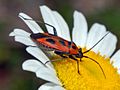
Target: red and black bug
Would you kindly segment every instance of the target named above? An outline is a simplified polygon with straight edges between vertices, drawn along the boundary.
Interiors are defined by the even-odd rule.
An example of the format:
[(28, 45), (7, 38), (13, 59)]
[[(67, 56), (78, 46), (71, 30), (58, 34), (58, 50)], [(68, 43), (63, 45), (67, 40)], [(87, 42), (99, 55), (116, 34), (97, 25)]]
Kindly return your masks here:
[[(77, 63), (78, 73), (80, 74), (79, 66), (79, 62), (81, 61), (83, 57), (86, 58), (88, 58), (93, 61), (97, 64), (98, 64), (105, 78), (106, 78), (105, 74), (102, 68), (99, 63), (95, 60), (89, 57), (84, 55), (84, 54), (88, 52), (92, 49), (102, 40), (103, 40), (106, 35), (108, 35), (109, 32), (104, 35), (95, 45), (88, 50), (84, 52), (83, 52), (81, 48), (78, 48), (74, 42), (66, 40), (61, 37), (58, 36), (56, 31), (55, 27), (47, 23), (44, 23), (40, 21), (37, 21), (37, 22), (47, 25), (51, 27), (53, 27), (54, 34), (46, 33), (40, 33), (32, 34), (30, 35), (31, 39), (41, 46), (45, 48), (47, 50), (51, 50), (55, 52), (53, 53), (57, 53), (56, 54), (61, 56), (62, 57), (67, 58), (71, 58), (71, 59), (76, 61)], [(25, 20), (34, 20), (32, 19), (27, 19), (23, 17)], [(77, 59), (75, 58), (79, 58), (79, 60)], [(49, 62), (49, 61), (45, 63), (45, 64)]]

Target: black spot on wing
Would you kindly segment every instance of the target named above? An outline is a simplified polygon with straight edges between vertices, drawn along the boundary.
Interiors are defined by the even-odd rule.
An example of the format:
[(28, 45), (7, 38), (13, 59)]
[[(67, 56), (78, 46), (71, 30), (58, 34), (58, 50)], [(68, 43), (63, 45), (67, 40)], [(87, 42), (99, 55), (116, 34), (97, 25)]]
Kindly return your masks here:
[(70, 49), (71, 45), (71, 42), (68, 42), (68, 46)]
[(76, 46), (72, 46), (73, 50), (74, 49), (78, 48)]
[(63, 45), (64, 46), (66, 46), (65, 42), (63, 40), (59, 40), (59, 43)]
[(69, 42), (68, 43), (68, 47), (70, 48), (73, 47), (71, 48), (76, 49), (77, 48), (74, 42), (73, 43)]
[(48, 39), (50, 38), (46, 39), (46, 41), (52, 44), (55, 44), (55, 41), (52, 39)]
[(38, 34), (31, 34), (30, 37), (34, 39), (44, 38), (47, 37), (47, 36), (41, 33), (36, 33)]

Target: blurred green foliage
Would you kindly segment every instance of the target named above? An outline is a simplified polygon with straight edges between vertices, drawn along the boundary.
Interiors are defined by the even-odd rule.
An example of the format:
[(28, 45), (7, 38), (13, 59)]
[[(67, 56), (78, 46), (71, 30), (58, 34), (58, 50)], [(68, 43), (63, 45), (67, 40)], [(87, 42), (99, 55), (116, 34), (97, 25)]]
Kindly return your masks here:
[(94, 22), (98, 22), (105, 25), (108, 29), (108, 30), (113, 32), (114, 33), (118, 35), (120, 35), (120, 9), (116, 8), (110, 8), (112, 9), (108, 9), (93, 15), (89, 17), (88, 18), (89, 21), (88, 21), (91, 26)]

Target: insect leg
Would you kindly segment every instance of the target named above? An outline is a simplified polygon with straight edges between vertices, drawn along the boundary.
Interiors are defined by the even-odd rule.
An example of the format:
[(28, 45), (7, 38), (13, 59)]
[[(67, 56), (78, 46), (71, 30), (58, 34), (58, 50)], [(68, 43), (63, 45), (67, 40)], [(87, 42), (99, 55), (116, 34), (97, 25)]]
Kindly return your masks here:
[(98, 62), (91, 58), (87, 56), (82, 56), (89, 59), (93, 61), (97, 64), (98, 64), (106, 80), (106, 76), (104, 72), (104, 71)]
[(55, 51), (53, 52), (58, 55), (59, 55), (64, 58), (69, 58), (67, 57), (66, 55), (65, 57), (63, 52)]
[[(64, 56), (65, 53), (64, 52), (54, 51), (54, 53), (64, 58), (69, 58), (67, 56)], [(45, 64), (47, 64), (48, 62), (56, 62), (56, 61), (60, 61), (61, 59), (55, 59), (55, 60), (46, 61)], [(62, 60), (63, 60), (63, 59)]]
[(57, 36), (58, 36), (57, 33), (56, 29), (57, 28), (53, 27), (54, 35)]
[[(70, 58), (76, 61), (77, 63), (78, 74), (80, 74), (79, 65), (79, 60), (78, 60), (71, 55), (69, 55), (69, 59)], [(81, 57), (80, 60), (81, 62)]]
[(53, 32), (55, 36), (59, 36), (57, 34), (56, 28), (53, 26), (47, 23), (43, 23), (42, 21), (42, 23), (47, 25), (53, 28)]
[(57, 36), (57, 32), (55, 27), (47, 23), (44, 23), (44, 22), (32, 19), (24, 18), (23, 16), (19, 15), (21, 17), (26, 20), (30, 20), (35, 21), (38, 23), (44, 24), (49, 26), (53, 28), (54, 35)]
[(77, 64), (78, 74), (80, 74), (79, 65), (79, 60), (77, 60)]
[(62, 61), (60, 60), (62, 59), (57, 59), (53, 60), (50, 60), (45, 62), (45, 65), (50, 62)]

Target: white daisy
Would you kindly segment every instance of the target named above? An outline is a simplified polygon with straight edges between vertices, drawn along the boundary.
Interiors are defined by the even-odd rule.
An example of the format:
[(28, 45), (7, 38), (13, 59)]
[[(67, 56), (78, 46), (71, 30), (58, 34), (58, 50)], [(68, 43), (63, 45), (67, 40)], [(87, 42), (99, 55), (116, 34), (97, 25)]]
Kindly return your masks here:
[[(41, 86), (40, 86), (39, 90), (65, 90), (63, 89), (70, 90), (88, 90), (92, 89), (97, 90), (109, 90), (107, 89), (114, 90), (119, 90), (120, 88), (120, 74), (119, 76), (120, 70), (120, 50), (119, 50), (112, 56), (111, 56), (115, 50), (116, 48), (117, 39), (116, 36), (111, 33), (110, 33), (99, 43), (89, 52), (85, 54), (92, 58), (98, 62), (100, 62), (99, 63), (103, 69), (106, 76), (106, 80), (103, 75), (103, 74), (98, 66), (93, 62), (86, 58), (82, 58), (83, 62), (80, 63), (80, 69), (81, 75), (77, 74), (76, 62), (68, 58), (63, 58), (63, 60), (56, 62), (51, 63), (47, 63), (46, 66), (44, 65), (46, 61), (49, 61), (48, 57), (43, 53), (31, 39), (30, 37), (30, 33), (27, 32), (21, 29), (14, 29), (14, 31), (10, 33), (10, 36), (14, 36), (15, 37), (15, 41), (22, 43), (28, 46), (30, 46), (26, 48), (27, 52), (34, 56), (38, 60), (30, 59), (25, 61), (22, 66), (23, 69), (29, 71), (36, 73), (36, 76), (45, 80), (49, 81), (49, 82)], [(88, 28), (86, 20), (83, 14), (75, 10), (74, 15), (74, 25), (72, 33), (72, 39), (74, 43), (76, 43), (77, 46), (82, 48), (83, 50), (84, 51), (89, 49), (94, 45), (105, 35), (107, 31), (105, 26), (97, 23), (93, 24), (88, 34)], [(40, 6), (40, 8), (44, 21), (45, 22), (55, 27), (59, 36), (65, 39), (71, 41), (70, 37), (69, 30), (68, 26), (61, 15), (58, 12), (50, 10), (47, 6)], [(24, 18), (30, 19), (32, 18), (23, 13), (20, 13), (19, 16), (28, 26), (32, 31), (34, 33), (43, 33), (43, 31), (40, 27), (35, 21), (31, 20), (25, 20)], [(46, 26), (48, 32), (53, 34), (53, 28), (48, 26)], [(57, 58), (55, 57), (60, 58), (59, 56), (53, 56), (54, 57), (51, 59)], [(30, 47), (32, 46), (36, 46), (37, 47)]]

